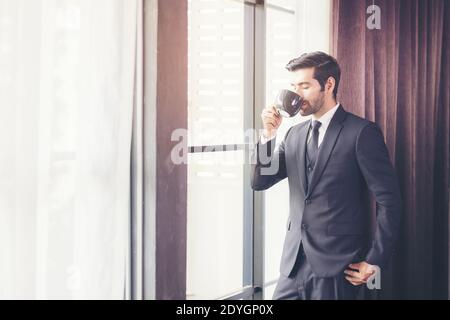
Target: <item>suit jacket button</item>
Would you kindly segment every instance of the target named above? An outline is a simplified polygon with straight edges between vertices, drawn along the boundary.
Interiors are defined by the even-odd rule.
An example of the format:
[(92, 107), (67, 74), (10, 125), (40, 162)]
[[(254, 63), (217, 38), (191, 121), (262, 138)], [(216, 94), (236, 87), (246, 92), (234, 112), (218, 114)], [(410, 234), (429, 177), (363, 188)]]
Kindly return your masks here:
[(307, 229), (307, 225), (306, 224), (302, 224), (302, 229), (306, 230)]

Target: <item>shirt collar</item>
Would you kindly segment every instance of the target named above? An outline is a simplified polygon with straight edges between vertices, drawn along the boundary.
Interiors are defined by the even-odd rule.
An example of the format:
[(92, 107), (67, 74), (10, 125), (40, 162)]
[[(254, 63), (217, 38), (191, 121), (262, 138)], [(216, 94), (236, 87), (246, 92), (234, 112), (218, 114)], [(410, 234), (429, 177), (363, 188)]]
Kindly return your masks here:
[(334, 115), (338, 108), (340, 104), (341, 103), (337, 103), (333, 108), (328, 111), (323, 115), (319, 118), (317, 118), (313, 115), (310, 121), (319, 120), (321, 123), (320, 129), (326, 130)]

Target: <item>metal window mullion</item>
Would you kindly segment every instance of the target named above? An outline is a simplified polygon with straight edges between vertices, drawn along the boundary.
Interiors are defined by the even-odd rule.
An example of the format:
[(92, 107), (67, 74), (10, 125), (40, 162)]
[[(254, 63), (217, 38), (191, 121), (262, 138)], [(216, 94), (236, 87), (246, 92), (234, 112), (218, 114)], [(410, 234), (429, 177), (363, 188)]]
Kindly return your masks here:
[(256, 292), (260, 290), (259, 288), (254, 288), (254, 287), (250, 285), (251, 286), (246, 286), (242, 289), (229, 295), (224, 296), (218, 299), (219, 300), (238, 300), (243, 299), (241, 300), (251, 299), (255, 293)]
[[(262, 125), (259, 116), (266, 103), (265, 99), (266, 85), (266, 75), (265, 71), (266, 59), (266, 7), (263, 5), (259, 6), (255, 6), (254, 32), (255, 36), (254, 47), (254, 99), (253, 112), (254, 118), (253, 120), (255, 129), (261, 129)], [(264, 221), (264, 192), (253, 192), (253, 222), (254, 226), (253, 233), (253, 282), (255, 289), (253, 297), (256, 300), (262, 300), (264, 297), (264, 254), (265, 250), (264, 237), (264, 232), (265, 228)]]
[(213, 145), (193, 146), (188, 146), (188, 153), (194, 153), (213, 152), (221, 152), (234, 151), (243, 150), (246, 148), (246, 144), (230, 144), (226, 145)]
[(246, 5), (252, 5), (250, 6), (258, 5), (262, 5), (264, 4), (264, 0), (231, 0), (229, 1), (240, 2)]
[(157, 158), (156, 116), (157, 100), (157, 70), (151, 66), (157, 65), (158, 25), (158, 0), (151, 0), (147, 1), (139, 1), (139, 6), (142, 6), (142, 21), (139, 22), (143, 29), (141, 35), (143, 48), (139, 48), (143, 53), (142, 62), (143, 68), (141, 76), (143, 83), (143, 99), (141, 102), (143, 106), (142, 121), (143, 126), (139, 132), (142, 136), (142, 153), (143, 172), (141, 190), (143, 196), (139, 205), (142, 207), (142, 215), (138, 221), (141, 226), (135, 226), (140, 232), (134, 235), (134, 240), (140, 242), (139, 247), (133, 248), (142, 252), (133, 252), (132, 255), (141, 255), (139, 266), (141, 274), (136, 280), (140, 283), (134, 290), (135, 299), (152, 300), (156, 298), (156, 215), (157, 200), (156, 197), (157, 181), (156, 177), (157, 167), (156, 168)]
[[(243, 181), (243, 207), (244, 211), (243, 218), (243, 280), (243, 285), (254, 287), (253, 278), (254, 259), (253, 258), (253, 231), (254, 227), (253, 220), (253, 193), (250, 180), (251, 170), (251, 166), (248, 160), (250, 152), (250, 148), (244, 148), (244, 163), (243, 172), (244, 176)], [(244, 10), (244, 94), (244, 130), (248, 130), (254, 128), (254, 49), (254, 17), (255, 5), (245, 5)], [(239, 298), (247, 298), (253, 299), (254, 291), (253, 289), (248, 296)], [(243, 141), (250, 144), (253, 141)]]

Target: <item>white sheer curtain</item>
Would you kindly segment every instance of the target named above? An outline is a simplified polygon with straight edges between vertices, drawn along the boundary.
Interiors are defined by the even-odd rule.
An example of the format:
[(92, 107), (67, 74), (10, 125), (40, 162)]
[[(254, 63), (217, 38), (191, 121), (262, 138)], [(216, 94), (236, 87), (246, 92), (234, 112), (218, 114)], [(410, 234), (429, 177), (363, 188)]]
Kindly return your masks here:
[(0, 0), (0, 299), (121, 299), (129, 297), (127, 280), (129, 255), (130, 159), (136, 48), (136, 18), (140, 9), (136, 0)]

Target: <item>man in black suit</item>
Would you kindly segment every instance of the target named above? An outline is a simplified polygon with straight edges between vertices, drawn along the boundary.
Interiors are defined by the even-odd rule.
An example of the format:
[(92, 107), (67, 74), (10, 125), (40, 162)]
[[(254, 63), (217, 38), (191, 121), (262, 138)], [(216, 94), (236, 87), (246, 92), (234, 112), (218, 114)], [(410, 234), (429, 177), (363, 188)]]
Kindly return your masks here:
[[(266, 108), (261, 115), (264, 127), (263, 135), (257, 145), (252, 173), (252, 188), (258, 191), (267, 189), (287, 177), (290, 191), (290, 210), (280, 269), (280, 275), (273, 299), (356, 299), (356, 288), (365, 283), (374, 272), (385, 267), (391, 254), (400, 223), (401, 199), (397, 181), (381, 131), (376, 124), (348, 112), (336, 100), (340, 78), (340, 69), (336, 59), (322, 52), (313, 52), (292, 60), (286, 67), (293, 77), (293, 90), (305, 99), (300, 111), (301, 116), (312, 116), (311, 120), (291, 127), (278, 148), (275, 148), (275, 136), (282, 119), (275, 107)], [(369, 216), (363, 195), (366, 187), (372, 192), (377, 204), (376, 230), (373, 238), (369, 239)]]

